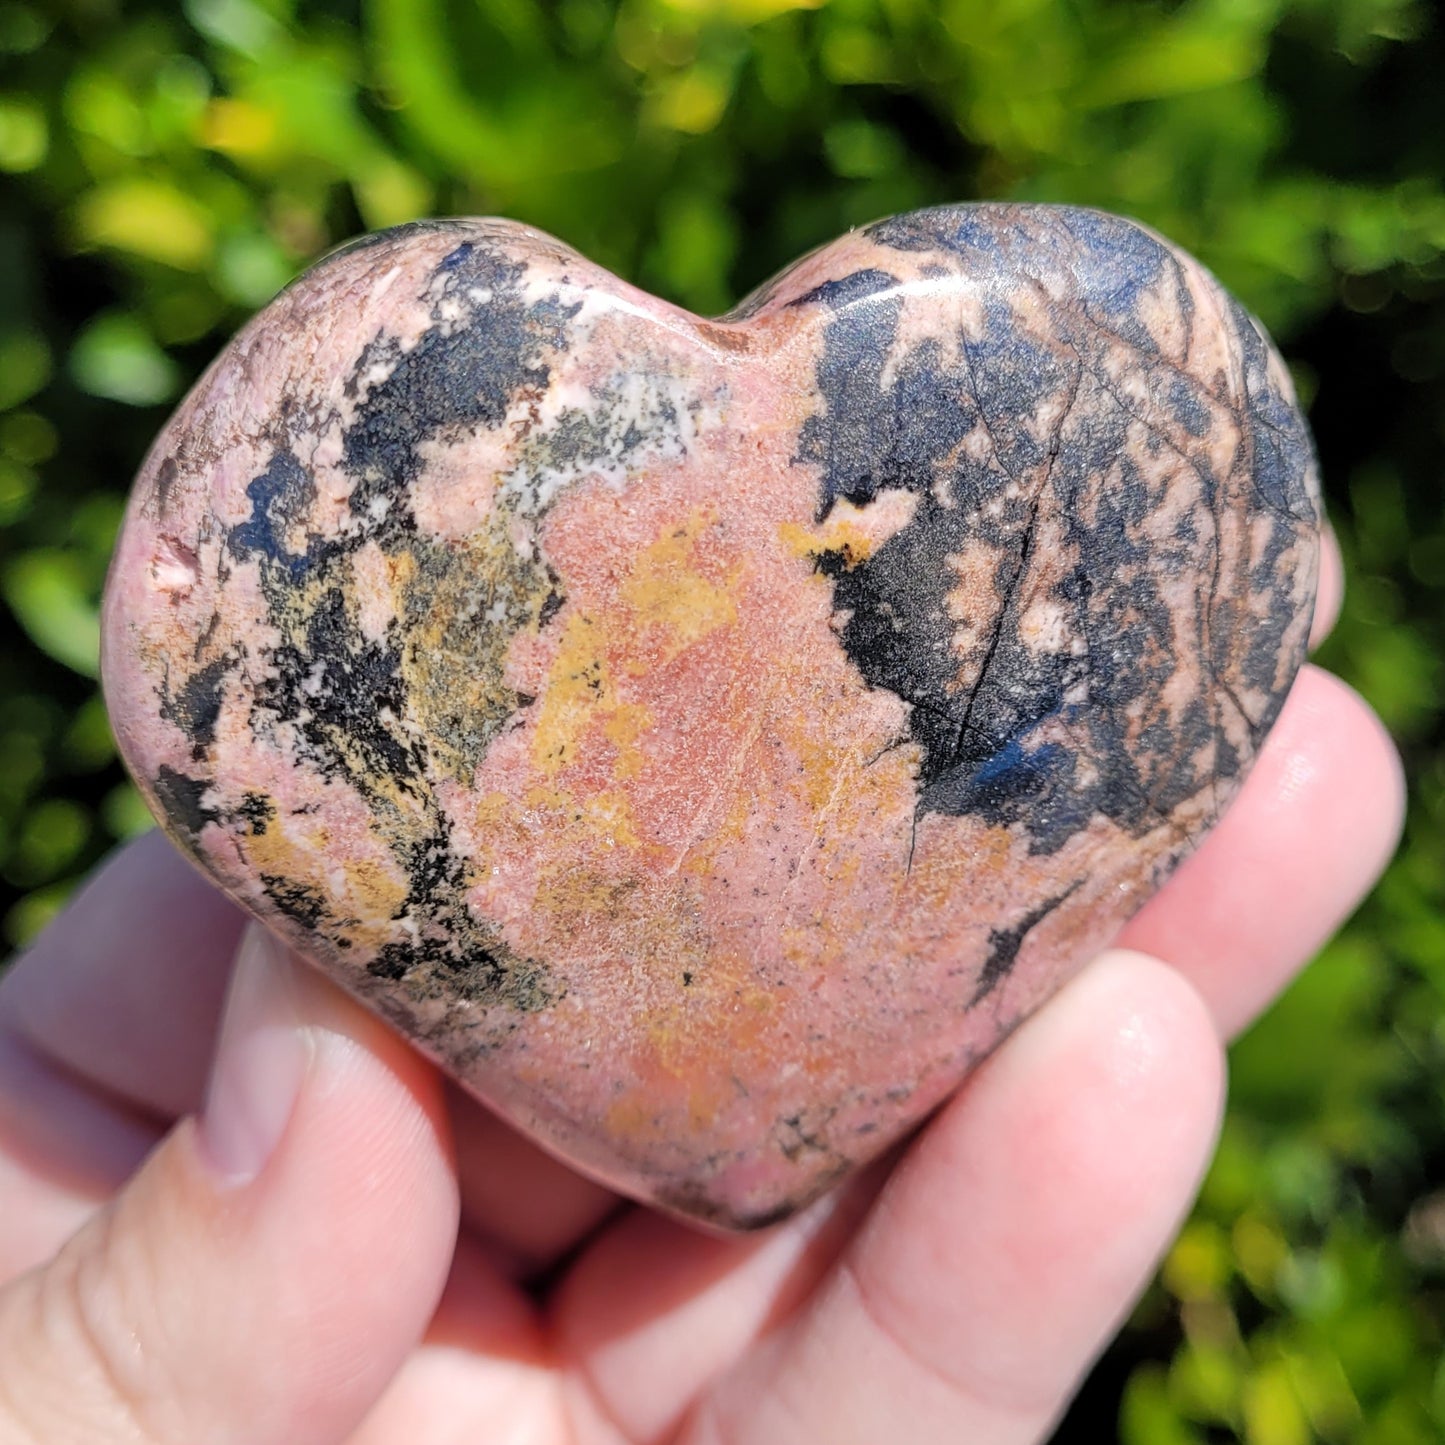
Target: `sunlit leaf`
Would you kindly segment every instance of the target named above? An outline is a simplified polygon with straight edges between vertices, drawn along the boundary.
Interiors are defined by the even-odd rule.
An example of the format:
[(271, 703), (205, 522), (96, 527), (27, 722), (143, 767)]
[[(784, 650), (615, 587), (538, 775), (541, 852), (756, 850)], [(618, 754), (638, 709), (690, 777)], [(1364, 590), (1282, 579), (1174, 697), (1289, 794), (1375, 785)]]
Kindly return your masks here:
[(264, 7), (251, 0), (185, 0), (185, 13), (197, 30), (219, 44), (254, 58), (259, 58), (285, 39), (285, 29)]
[(101, 315), (81, 333), (71, 351), (68, 366), (77, 384), (92, 395), (137, 406), (151, 405), (170, 399), (180, 387), (180, 371), (135, 316), (120, 312)]
[(103, 698), (98, 690), (76, 712), (65, 732), (62, 744), (65, 756), (70, 766), (80, 771), (92, 771), (102, 768), (114, 760), (116, 751)]
[(378, 155), (368, 163), (352, 171), (353, 187), (365, 224), (374, 229), (399, 224), (428, 215), (432, 209), (433, 188), (418, 171), (389, 157)]
[(1119, 1445), (1202, 1445), (1203, 1437), (1186, 1422), (1170, 1398), (1163, 1372), (1155, 1365), (1149, 1364), (1132, 1371), (1125, 1390), (1119, 1425)]
[(679, 14), (702, 19), (721, 17), (743, 25), (755, 25), (791, 11), (819, 9), (826, 0), (666, 0), (667, 7)]
[(1285, 1367), (1281, 1364), (1271, 1364), (1260, 1369), (1246, 1384), (1244, 1401), (1245, 1445), (1312, 1445), (1312, 1433)]
[(229, 235), (222, 240), (217, 258), (216, 273), (219, 288), (224, 295), (246, 307), (259, 308), (279, 292), (293, 276), (295, 268), (290, 259), (273, 238), (264, 234), (240, 232)]
[(867, 178), (887, 174), (900, 168), (905, 161), (895, 131), (863, 120), (848, 120), (834, 125), (825, 132), (823, 139), (825, 153), (834, 171), (840, 176), (852, 178)]
[(283, 150), (281, 119), (275, 111), (243, 99), (220, 97), (212, 100), (206, 108), (200, 127), (201, 139), (205, 145), (224, 153), (248, 160), (271, 161)]
[(206, 207), (165, 180), (133, 176), (105, 184), (84, 197), (75, 210), (74, 222), (77, 239), (82, 246), (108, 246), (185, 270), (197, 270), (209, 260), (214, 242), (214, 221)]
[(1090, 76), (1078, 98), (1082, 104), (1093, 107), (1166, 97), (1226, 85), (1256, 74), (1263, 63), (1267, 33), (1264, 27), (1236, 29), (1189, 23), (1186, 19), (1152, 29), (1145, 23), (1144, 34), (1111, 57)]
[(1172, 1361), (1168, 1376), (1168, 1396), (1181, 1414), (1193, 1420), (1227, 1426), (1238, 1422), (1242, 1381), (1241, 1353), (1237, 1347), (1235, 1322), (1226, 1305), (1218, 1304), (1205, 1309), (1193, 1308), (1186, 1316), (1187, 1343)]
[(1216, 1226), (1207, 1221), (1197, 1221), (1186, 1227), (1169, 1251), (1162, 1268), (1162, 1278), (1165, 1285), (1176, 1297), (1186, 1300), (1206, 1299), (1220, 1295), (1230, 1280), (1231, 1269), (1228, 1243)]
[(0, 96), (0, 170), (15, 173), (34, 170), (45, 160), (49, 146), (49, 130), (44, 112), (33, 100), (20, 96)]
[(124, 841), (146, 832), (155, 826), (155, 822), (146, 803), (133, 784), (125, 782), (107, 794), (101, 805), (101, 818), (110, 836), (118, 841)]
[(730, 77), (721, 71), (698, 67), (659, 81), (651, 97), (645, 113), (651, 123), (692, 134), (702, 134), (714, 129), (725, 109), (730, 95)]
[(32, 641), (44, 652), (78, 673), (94, 677), (98, 672), (100, 630), (97, 603), (80, 562), (71, 554), (51, 548), (23, 553), (8, 564), (0, 581), (7, 604)]
[(79, 73), (67, 88), (64, 102), (65, 114), (72, 127), (100, 140), (128, 157), (150, 154), (154, 147), (144, 111), (122, 78), (99, 68), (89, 68)]

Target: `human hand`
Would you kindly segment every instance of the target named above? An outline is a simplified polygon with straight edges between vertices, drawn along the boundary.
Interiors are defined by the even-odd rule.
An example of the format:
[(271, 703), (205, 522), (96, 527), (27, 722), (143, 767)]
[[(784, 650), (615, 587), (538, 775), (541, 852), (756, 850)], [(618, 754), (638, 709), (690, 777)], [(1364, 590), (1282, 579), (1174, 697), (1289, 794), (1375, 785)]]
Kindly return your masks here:
[[(1041, 1440), (1128, 1309), (1184, 1215), (1213, 1143), (1223, 1078), (1221, 1041), (1249, 1022), (1347, 914), (1383, 865), (1398, 832), (1403, 795), (1395, 752), (1362, 702), (1328, 675), (1306, 668), (1234, 809), (1125, 934), (999, 1049), (907, 1147), (796, 1219), (759, 1236), (719, 1240), (622, 1201), (550, 1159), (455, 1089), (371, 1016), (253, 927), (244, 936), (242, 918), (154, 834), (113, 857), (0, 988), (0, 1442), (246, 1444), (686, 1441), (686, 1445)], [(1331, 559), (1321, 617), (1338, 594), (1338, 559)]]

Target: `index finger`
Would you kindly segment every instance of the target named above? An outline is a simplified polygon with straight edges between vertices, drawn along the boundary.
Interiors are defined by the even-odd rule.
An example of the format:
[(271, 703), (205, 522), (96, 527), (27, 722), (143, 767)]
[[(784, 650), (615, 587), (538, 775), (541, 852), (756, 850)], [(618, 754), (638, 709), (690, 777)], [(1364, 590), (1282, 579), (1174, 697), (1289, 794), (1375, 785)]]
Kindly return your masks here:
[(1334, 529), (1327, 522), (1322, 529), (1318, 587), (1309, 640), (1311, 651), (1324, 641), (1337, 621), (1343, 600), (1344, 588), (1344, 570), (1341, 552)]
[(0, 1195), (5, 1201), (5, 1228), (0, 1233), (0, 1280), (47, 1257), (130, 1175), (176, 1117), (194, 1109), (201, 1099), (241, 915), (186, 865), (159, 835), (148, 835), (114, 854), (0, 984)]
[(157, 831), (122, 847), (106, 861), (67, 908), (13, 967), (0, 988), (0, 1040), (17, 1037), (82, 1081), (164, 1124), (192, 1110), (200, 1102), (232, 959), (244, 920), (239, 909), (207, 883)]

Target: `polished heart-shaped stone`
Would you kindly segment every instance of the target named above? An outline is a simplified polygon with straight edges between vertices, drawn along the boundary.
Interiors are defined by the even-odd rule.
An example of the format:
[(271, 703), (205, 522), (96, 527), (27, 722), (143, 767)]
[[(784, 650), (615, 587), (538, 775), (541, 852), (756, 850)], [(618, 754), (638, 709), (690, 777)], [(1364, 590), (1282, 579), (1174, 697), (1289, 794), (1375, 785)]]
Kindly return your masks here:
[(1258, 324), (1197, 264), (1134, 223), (1080, 209), (979, 204), (886, 219), (811, 254), (722, 320), (703, 320), (634, 290), (546, 235), (498, 220), (426, 222), (357, 241), (319, 263), (234, 339), (164, 429), (137, 482), (110, 581), (104, 621), (106, 689), (123, 754), (166, 830), (222, 887), (541, 1144), (627, 1194), (727, 1227), (777, 1220), (895, 1141), (1117, 930), (1215, 821), (1247, 771), (1302, 659), (1314, 596), (1319, 518), (1311, 447), (1284, 369)]

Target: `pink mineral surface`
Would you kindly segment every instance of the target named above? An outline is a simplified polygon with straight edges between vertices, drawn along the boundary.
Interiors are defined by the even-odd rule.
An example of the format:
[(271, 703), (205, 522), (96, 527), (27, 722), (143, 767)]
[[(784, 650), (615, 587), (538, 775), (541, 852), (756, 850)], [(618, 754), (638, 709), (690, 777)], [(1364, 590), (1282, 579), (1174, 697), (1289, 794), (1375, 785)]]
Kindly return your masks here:
[(165, 829), (224, 889), (542, 1145), (631, 1196), (726, 1227), (758, 1226), (794, 1210), (916, 1126), (1007, 1033), (1109, 939), (1215, 821), (1245, 775), (1301, 661), (1314, 598), (1318, 517), (1312, 449), (1283, 367), (1260, 328), (1199, 265), (1134, 223), (1081, 209), (986, 205), (942, 208), (884, 220), (807, 257), (722, 320), (705, 321), (631, 288), (546, 235), (494, 219), (426, 222), (363, 239), (326, 258), (241, 331), (177, 411), (140, 472), (113, 568), (104, 618), (106, 690), (124, 755)]

